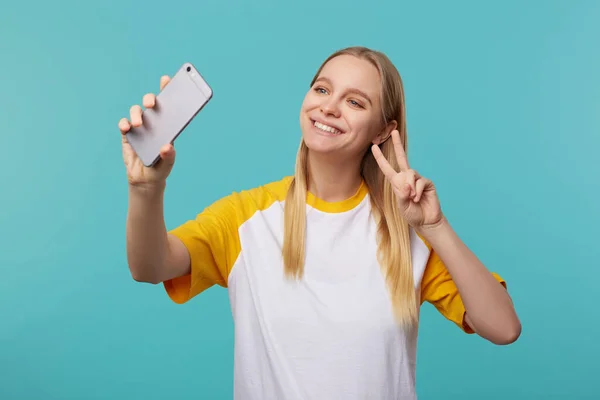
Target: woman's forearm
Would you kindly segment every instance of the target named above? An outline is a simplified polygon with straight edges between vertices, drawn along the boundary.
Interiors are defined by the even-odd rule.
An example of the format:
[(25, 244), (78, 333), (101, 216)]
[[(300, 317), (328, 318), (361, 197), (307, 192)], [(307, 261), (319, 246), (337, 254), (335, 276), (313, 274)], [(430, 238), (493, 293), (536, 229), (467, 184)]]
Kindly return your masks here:
[(466, 321), (475, 332), (486, 339), (496, 344), (508, 344), (516, 341), (521, 332), (521, 325), (510, 297), (504, 287), (500, 284), (475, 255), (462, 241), (446, 220), (434, 227), (423, 229), (419, 232), (430, 244), (445, 265), (458, 289), (466, 310)]

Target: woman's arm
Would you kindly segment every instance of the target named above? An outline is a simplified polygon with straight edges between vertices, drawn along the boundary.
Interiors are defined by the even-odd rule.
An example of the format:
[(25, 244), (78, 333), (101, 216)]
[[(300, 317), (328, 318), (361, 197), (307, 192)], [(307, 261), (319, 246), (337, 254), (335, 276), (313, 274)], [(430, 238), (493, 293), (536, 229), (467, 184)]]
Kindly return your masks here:
[(508, 292), (493, 276), (467, 246), (461, 240), (445, 218), (440, 223), (419, 230), (419, 234), (431, 245), (446, 267), (457, 287), (466, 309), (466, 322), (476, 333), (493, 343), (503, 345), (515, 342), (521, 334), (521, 325)]

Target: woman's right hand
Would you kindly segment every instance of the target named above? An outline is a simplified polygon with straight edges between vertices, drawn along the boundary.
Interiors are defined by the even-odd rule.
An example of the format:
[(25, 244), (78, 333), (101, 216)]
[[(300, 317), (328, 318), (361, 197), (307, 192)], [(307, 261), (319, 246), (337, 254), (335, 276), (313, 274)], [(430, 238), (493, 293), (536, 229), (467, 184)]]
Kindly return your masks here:
[[(123, 158), (126, 168), (127, 175), (130, 186), (135, 187), (143, 187), (164, 186), (167, 178), (171, 171), (175, 161), (175, 152), (174, 148), (171, 144), (167, 144), (162, 147), (160, 151), (160, 155), (161, 159), (152, 167), (146, 167), (128, 142), (125, 134), (133, 127), (139, 127), (142, 123), (142, 108), (138, 105), (133, 105), (130, 110), (130, 119), (123, 118), (119, 122), (119, 128), (121, 132)], [(142, 105), (146, 108), (150, 108), (154, 107), (156, 100), (156, 95), (149, 93), (143, 97)], [(163, 76), (160, 80), (160, 90), (163, 90), (170, 80), (169, 76)]]

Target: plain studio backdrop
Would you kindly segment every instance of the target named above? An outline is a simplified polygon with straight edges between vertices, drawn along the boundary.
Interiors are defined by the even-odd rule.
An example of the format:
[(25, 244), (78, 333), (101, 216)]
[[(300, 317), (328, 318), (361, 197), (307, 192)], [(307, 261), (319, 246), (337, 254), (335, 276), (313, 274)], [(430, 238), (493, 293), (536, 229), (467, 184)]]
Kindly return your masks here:
[(182, 307), (170, 302), (162, 287), (133, 282), (126, 263), (124, 234), (127, 205), (127, 187), (117, 123), (146, 92), (157, 91), (161, 74), (173, 74), (184, 61), (193, 62), (215, 90), (214, 98), (176, 142), (177, 162), (168, 183), (164, 210), (169, 229), (191, 218), (216, 199), (238, 190), (250, 188), (292, 173), (299, 139), (298, 112), (311, 78), (326, 56), (343, 46), (364, 45), (385, 51), (404, 77), (407, 101), (410, 164), (437, 184), (443, 208), (453, 227), (489, 268), (506, 278), (524, 327), (518, 343), (498, 348), (475, 336), (467, 336), (429, 305), (423, 305), (418, 352), (417, 382), (420, 399), (587, 399), (599, 394), (596, 375), (600, 346), (600, 315), (597, 311), (600, 275), (598, 150), (600, 146), (600, 1), (540, 1), (366, 2), (333, 0), (273, 1), (160, 1), (42, 2), (3, 3), (0, 18), (1, 133), (2, 145), (0, 228), (0, 399), (227, 399), (232, 397), (233, 331), (226, 289), (216, 286)]

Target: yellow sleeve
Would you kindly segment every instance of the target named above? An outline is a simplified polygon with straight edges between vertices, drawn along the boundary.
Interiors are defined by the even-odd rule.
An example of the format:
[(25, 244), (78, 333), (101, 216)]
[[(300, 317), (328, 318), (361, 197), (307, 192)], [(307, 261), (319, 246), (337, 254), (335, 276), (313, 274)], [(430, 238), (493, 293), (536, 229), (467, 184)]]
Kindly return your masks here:
[(233, 194), (217, 201), (198, 214), (195, 219), (188, 221), (169, 232), (181, 240), (189, 251), (191, 262), (191, 272), (187, 275), (163, 282), (166, 292), (175, 303), (182, 304), (216, 284), (227, 288), (228, 275), (240, 252), (239, 228), (240, 224), (242, 207), (239, 194)]
[[(421, 287), (421, 303), (428, 302), (432, 304), (444, 317), (453, 322), (466, 333), (471, 334), (475, 332), (465, 323), (465, 308), (457, 288), (450, 275), (446, 267), (436, 252), (432, 250), (423, 276)], [(506, 283), (498, 274), (492, 273), (496, 280), (506, 288)]]

